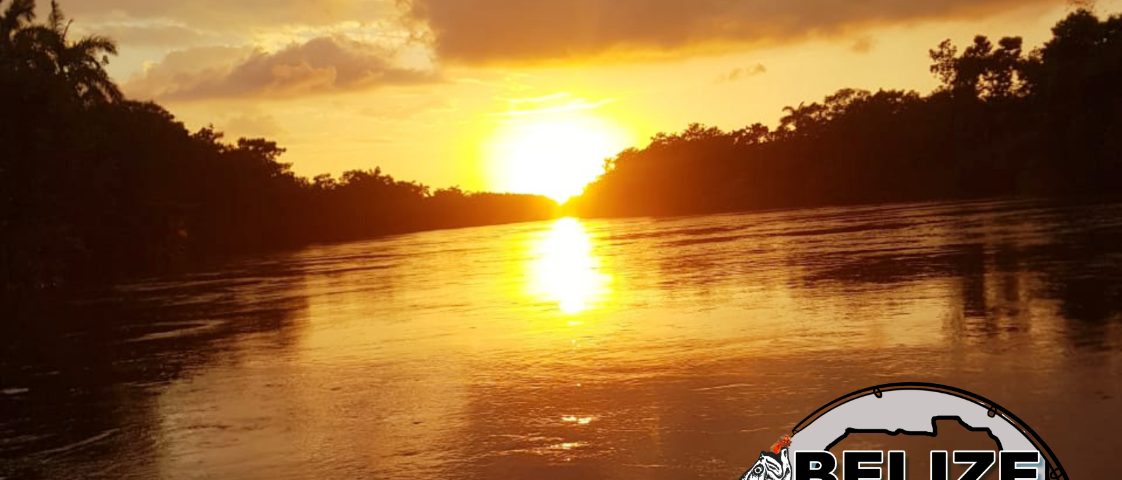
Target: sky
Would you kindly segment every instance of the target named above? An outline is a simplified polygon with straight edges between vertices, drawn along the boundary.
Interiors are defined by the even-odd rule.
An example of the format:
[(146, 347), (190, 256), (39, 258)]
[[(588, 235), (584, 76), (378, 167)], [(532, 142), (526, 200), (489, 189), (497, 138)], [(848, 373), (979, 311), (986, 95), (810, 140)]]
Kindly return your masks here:
[[(937, 85), (926, 53), (946, 37), (963, 45), (975, 34), (1023, 36), (1029, 47), (1047, 40), (1050, 26), (1074, 7), (1066, 0), (789, 0), (781, 2), (758, 0), (161, 0), (61, 0), (62, 9), (74, 19), (73, 34), (103, 34), (117, 40), (120, 52), (108, 69), (130, 98), (160, 102), (193, 130), (211, 124), (229, 137), (268, 137), (288, 149), (284, 159), (302, 176), (379, 167), (399, 179), (414, 180), (436, 187), (543, 193), (563, 200), (600, 173), (603, 159), (628, 146), (642, 147), (655, 132), (680, 130), (693, 121), (733, 129), (757, 122), (775, 126), (784, 106), (814, 101), (842, 87), (913, 89), (925, 94)], [(1093, 5), (1100, 15), (1122, 11), (1122, 0), (1109, 0)]]

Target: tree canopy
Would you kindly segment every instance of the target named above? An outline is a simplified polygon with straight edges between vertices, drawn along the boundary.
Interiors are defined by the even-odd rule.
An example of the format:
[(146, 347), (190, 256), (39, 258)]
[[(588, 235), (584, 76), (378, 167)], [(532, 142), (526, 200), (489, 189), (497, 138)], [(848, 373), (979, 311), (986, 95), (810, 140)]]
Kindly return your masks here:
[(34, 0), (0, 0), (0, 283), (2, 290), (15, 291), (108, 280), (118, 275), (158, 272), (236, 253), (428, 229), (541, 219), (552, 216), (557, 206), (550, 200), (538, 196), (464, 192), (457, 188), (434, 190), (415, 182), (398, 180), (377, 168), (347, 172), (337, 179), (325, 174), (309, 180), (295, 175), (282, 160), (284, 149), (268, 139), (244, 138), (229, 142), (211, 127), (192, 132), (156, 103), (127, 100), (104, 69), (117, 48), (110, 39), (98, 36), (70, 39), (70, 21), (54, 1), (46, 19), (37, 22)]
[(732, 132), (693, 123), (680, 133), (654, 135), (648, 147), (628, 150), (607, 161), (607, 172), (568, 207), (584, 215), (657, 215), (854, 203), (1004, 195), (1053, 195), (1115, 193), (1122, 173), (1122, 15), (1101, 19), (1088, 10), (1078, 9), (1054, 25), (1052, 40), (1027, 53), (1020, 37), (1004, 37), (995, 42), (980, 34), (962, 50), (947, 39), (930, 51), (932, 73), (941, 81), (940, 87), (926, 96), (912, 91), (842, 89), (818, 102), (786, 107), (774, 130), (758, 122)]
[[(230, 254), (409, 231), (548, 218), (557, 207), (545, 197), (465, 192), (457, 188), (435, 190), (419, 183), (395, 179), (377, 167), (308, 179), (295, 175), (283, 159), (284, 148), (266, 138), (228, 140), (211, 127), (190, 131), (161, 105), (127, 99), (104, 70), (117, 46), (100, 35), (71, 39), (70, 21), (54, 1), (46, 19), (37, 20), (34, 0), (0, 1), (0, 274), (4, 291), (49, 287), (167, 269)], [(1122, 15), (1101, 18), (1081, 8), (1059, 21), (1047, 43), (1027, 53), (1018, 36), (992, 41), (981, 34), (962, 49), (947, 40), (931, 49), (931, 71), (942, 83), (934, 92), (842, 89), (818, 101), (787, 107), (774, 128), (758, 122), (730, 131), (694, 123), (681, 132), (656, 134), (646, 147), (628, 149), (606, 161), (606, 172), (567, 206), (572, 212), (593, 216), (673, 214), (999, 195), (1061, 195), (1116, 192), (1122, 165)]]

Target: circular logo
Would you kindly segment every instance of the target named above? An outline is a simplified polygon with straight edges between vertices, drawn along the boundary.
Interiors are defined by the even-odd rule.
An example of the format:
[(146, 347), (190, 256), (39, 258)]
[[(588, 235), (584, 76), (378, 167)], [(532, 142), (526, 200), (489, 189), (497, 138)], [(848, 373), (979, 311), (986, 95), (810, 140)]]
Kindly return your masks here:
[(907, 476), (908, 458), (905, 450), (844, 450), (840, 459), (830, 450), (856, 434), (883, 434), (895, 437), (908, 436), (934, 437), (939, 435), (939, 424), (956, 421), (969, 432), (984, 434), (997, 446), (989, 450), (940, 448), (928, 451), (925, 459), (931, 480), (949, 480), (952, 470), (961, 472), (956, 478), (963, 480), (995, 478), (1002, 480), (1035, 479), (1068, 479), (1067, 475), (1059, 461), (1044, 441), (1024, 422), (1007, 410), (982, 396), (954, 387), (931, 383), (892, 383), (867, 388), (844, 395), (820, 407), (800, 422), (768, 451), (762, 452), (756, 462), (741, 476), (741, 480), (904, 480)]

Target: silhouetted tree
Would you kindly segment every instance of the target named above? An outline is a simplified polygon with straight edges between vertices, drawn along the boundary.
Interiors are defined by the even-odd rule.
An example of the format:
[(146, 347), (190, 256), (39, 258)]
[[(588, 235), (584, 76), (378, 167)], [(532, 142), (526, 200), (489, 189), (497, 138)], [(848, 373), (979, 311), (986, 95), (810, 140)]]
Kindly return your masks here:
[(692, 123), (682, 133), (657, 133), (646, 148), (626, 150), (606, 162), (606, 172), (567, 207), (584, 215), (650, 215), (890, 201), (1004, 195), (1116, 193), (1122, 172), (1122, 19), (1118, 14), (1104, 20), (1081, 8), (1057, 23), (1052, 40), (1026, 56), (1021, 37), (1003, 37), (995, 44), (981, 34), (961, 51), (948, 39), (930, 51), (931, 71), (942, 84), (927, 97), (911, 91), (841, 89), (820, 101), (785, 107), (774, 131), (759, 123), (729, 132)]
[(426, 229), (541, 219), (552, 216), (556, 205), (546, 198), (526, 195), (444, 194), (417, 183), (399, 181), (377, 169), (349, 171), (337, 180), (325, 174), (309, 180), (296, 176), (282, 159), (284, 149), (268, 139), (240, 139), (230, 144), (210, 126), (191, 133), (169, 112), (155, 103), (126, 100), (105, 70), (109, 55), (117, 53), (114, 43), (105, 37), (89, 36), (73, 41), (68, 37), (70, 22), (55, 1), (43, 23), (35, 23), (35, 2), (28, 0), (0, 2), (0, 290), (9, 292), (107, 280), (122, 274), (159, 271), (236, 253)]
[[(103, 280), (118, 275), (166, 269), (236, 253), (418, 230), (548, 218), (556, 205), (543, 197), (465, 192), (457, 188), (433, 190), (423, 184), (398, 180), (376, 168), (308, 179), (297, 177), (281, 159), (285, 150), (268, 139), (239, 139), (231, 143), (210, 127), (191, 132), (159, 104), (126, 100), (104, 70), (114, 43), (98, 35), (69, 40), (69, 21), (54, 1), (46, 21), (37, 24), (33, 0), (0, 0), (0, 280), (7, 291)], [(774, 130), (758, 122), (731, 132), (693, 122), (683, 132), (655, 135), (647, 147), (628, 149), (605, 161), (606, 173), (568, 206), (585, 215), (652, 215), (995, 195), (1117, 193), (1122, 167), (1122, 16), (1103, 19), (1079, 9), (1057, 23), (1050, 41), (1025, 55), (1020, 37), (1001, 38), (996, 45), (983, 35), (961, 50), (947, 40), (931, 51), (932, 70), (942, 85), (928, 96), (909, 91), (841, 89), (819, 101), (786, 108)]]
[(1023, 65), (1022, 50), (1022, 39), (1018, 37), (1003, 37), (996, 49), (987, 37), (980, 35), (974, 37), (973, 44), (966, 48), (960, 57), (956, 47), (948, 40), (943, 41), (936, 49), (929, 51), (933, 63), (930, 69), (943, 83), (943, 88), (959, 98), (1004, 99), (1019, 93), (1022, 87), (1020, 74)]

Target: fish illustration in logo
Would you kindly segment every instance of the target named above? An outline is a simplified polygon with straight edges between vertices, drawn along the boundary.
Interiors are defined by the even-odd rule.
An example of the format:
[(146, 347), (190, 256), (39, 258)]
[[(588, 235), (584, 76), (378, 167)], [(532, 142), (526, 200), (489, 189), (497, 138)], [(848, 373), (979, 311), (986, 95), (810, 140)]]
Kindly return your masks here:
[(739, 480), (790, 480), (792, 476), (792, 472), (789, 459), (789, 448), (791, 441), (789, 436), (785, 436), (772, 446), (771, 452), (762, 452), (756, 462)]

